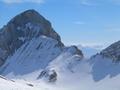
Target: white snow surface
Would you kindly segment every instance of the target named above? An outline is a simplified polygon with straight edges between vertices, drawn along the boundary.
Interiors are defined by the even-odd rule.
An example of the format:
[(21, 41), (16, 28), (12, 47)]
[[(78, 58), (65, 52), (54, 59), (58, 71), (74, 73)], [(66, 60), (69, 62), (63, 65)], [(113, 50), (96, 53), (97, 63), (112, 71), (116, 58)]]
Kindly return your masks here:
[(41, 70), (45, 68), (48, 64), (50, 62), (60, 54), (62, 50), (62, 48), (58, 47), (57, 48), (58, 42), (55, 40), (44, 36), (40, 36), (42, 37), (34, 38), (29, 42), (26, 42), (23, 46), (16, 51), (14, 55), (9, 57), (5, 64), (2, 66), (1, 71), (3, 75), (9, 78), (15, 78), (13, 77), (17, 78), (25, 76), (28, 77), (25, 75), (31, 75), (35, 72), (41, 73), (40, 72)]
[[(45, 36), (41, 36), (37, 38), (33, 38), (30, 42), (26, 42), (23, 46), (18, 49), (13, 56), (10, 56), (0, 70), (3, 76), (7, 77), (6, 78), (0, 77), (0, 90), (120, 90), (120, 63), (113, 62), (110, 58), (106, 58), (99, 55), (96, 56), (91, 59), (83, 59), (82, 56), (75, 53), (76, 51), (74, 47), (59, 47), (58, 45), (58, 41), (51, 38), (49, 38)], [(36, 78), (41, 74), (39, 73), (43, 70), (55, 70), (57, 73), (57, 81), (53, 83), (49, 83), (47, 82), (43, 79), (37, 80)]]
[[(1, 83), (0, 84), (0, 89), (3, 90), (119, 90), (120, 88), (120, 76), (119, 74), (114, 77), (110, 77), (110, 74), (108, 74), (103, 78), (99, 81), (95, 81), (92, 74), (92, 69), (95, 63), (97, 65), (99, 63), (98, 67), (96, 65), (96, 69), (99, 68), (100, 73), (102, 73), (106, 74), (106, 71), (107, 70), (108, 70), (109, 71), (108, 67), (111, 66), (111, 69), (115, 70), (118, 72), (120, 70), (115, 69), (115, 63), (113, 63), (108, 59), (106, 58), (103, 66), (99, 66), (103, 64), (103, 60), (101, 60), (101, 59), (101, 56), (98, 56), (99, 60), (94, 59), (95, 60), (94, 64), (93, 62), (87, 63), (90, 61), (88, 60), (80, 61), (80, 63), (75, 67), (74, 65), (74, 70), (71, 72), (70, 70), (69, 72), (67, 68), (64, 68), (64, 64), (58, 60), (59, 59), (61, 58), (59, 56), (56, 61), (52, 62), (49, 66), (49, 69), (53, 69), (53, 68), (57, 71), (58, 75), (58, 77), (57, 82), (53, 83), (48, 83), (41, 80), (39, 81), (29, 81), (18, 79), (12, 79), (16, 82), (12, 82), (11, 80), (5, 80), (0, 78), (0, 82), (3, 82)], [(120, 68), (120, 64), (116, 64), (118, 65), (116, 66)], [(102, 67), (105, 69), (106, 69), (106, 70), (103, 70)], [(29, 86), (31, 84), (34, 86)], [(61, 70), (61, 66), (62, 64), (62, 68)], [(100, 62), (99, 61), (100, 59), (101, 61)], [(67, 58), (66, 56), (65, 59)], [(57, 60), (59, 61), (58, 63)], [(60, 62), (60, 66), (59, 64)], [(7, 88), (6, 86), (7, 84)]]

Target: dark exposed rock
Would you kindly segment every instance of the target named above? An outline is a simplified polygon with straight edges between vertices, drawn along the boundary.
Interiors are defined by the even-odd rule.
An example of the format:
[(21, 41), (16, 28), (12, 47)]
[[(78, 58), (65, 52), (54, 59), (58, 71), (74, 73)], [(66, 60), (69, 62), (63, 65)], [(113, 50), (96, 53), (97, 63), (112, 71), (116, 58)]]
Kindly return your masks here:
[[(20, 14), (15, 17), (9, 22), (7, 26), (9, 26), (10, 29), (14, 30), (21, 29), (25, 28), (29, 30), (32, 29), (32, 33), (35, 31), (33, 29), (39, 30), (35, 32), (39, 32), (38, 35), (42, 35), (40, 34), (45, 35), (51, 37), (60, 41), (60, 37), (53, 29), (50, 22), (47, 20), (36, 11), (34, 10), (28, 10)], [(21, 34), (22, 36), (22, 31)]]
[(57, 79), (57, 72), (56, 74), (55, 70), (52, 70), (50, 74), (49, 75), (49, 82), (55, 82)]
[(40, 74), (37, 79), (39, 79), (43, 78), (47, 79), (48, 82), (55, 82), (57, 79), (57, 74), (55, 70), (43, 70)]
[(28, 86), (33, 87), (34, 87), (34, 85), (29, 83), (27, 83)]
[(116, 42), (108, 47), (109, 48), (104, 49), (100, 54), (104, 57), (107, 57), (113, 59), (115, 61), (120, 61), (120, 41)]
[(71, 46), (76, 49), (76, 52), (75, 53), (82, 56), (83, 58), (84, 56), (81, 50), (77, 48), (79, 47), (76, 46)]
[[(43, 70), (37, 78), (38, 79), (44, 79), (48, 81), (49, 82), (54, 82), (57, 80), (58, 72), (50, 68), (48, 69), (47, 67), (49, 64), (51, 62), (61, 55), (62, 53), (65, 54), (67, 53), (70, 58), (68, 56), (68, 61), (69, 59), (72, 61), (69, 61), (66, 67), (72, 70), (71, 67), (72, 69), (71, 65), (75, 64), (76, 66), (76, 62), (78, 63), (84, 56), (81, 50), (80, 50), (75, 46), (65, 47), (63, 43), (61, 41), (60, 37), (53, 29), (50, 22), (47, 20), (37, 12), (34, 10), (28, 10), (20, 14), (15, 17), (5, 26), (4, 26), (0, 32), (0, 66), (3, 65), (1, 68), (0, 72), (2, 75), (6, 75), (11, 72), (13, 72), (16, 77), (19, 73), (22, 76), (24, 74), (30, 73), (36, 70), (42, 69)], [(4, 64), (4, 62), (7, 60), (11, 60), (9, 61)], [(13, 69), (15, 64), (16, 68), (17, 66), (17, 69)], [(15, 58), (13, 58), (17, 56), (19, 57), (19, 59)], [(11, 69), (11, 65), (13, 67), (10, 71), (9, 66)], [(8, 59), (7, 59), (10, 55), (11, 57)], [(34, 58), (33, 56), (34, 54), (35, 56)], [(29, 70), (28, 68), (29, 66), (30, 68)], [(31, 85), (27, 84), (30, 86), (33, 86)], [(33, 58), (31, 59), (30, 59), (31, 57)], [(48, 49), (48, 54), (47, 52)], [(28, 53), (26, 54), (23, 53)], [(23, 48), (22, 46), (23, 44)]]
[(60, 46), (64, 46), (62, 42), (61, 41), (60, 37), (53, 29), (50, 22), (47, 20), (36, 11), (34, 10), (28, 10), (16, 16), (11, 20), (10, 19), (10, 23), (9, 21), (8, 24), (3, 27), (0, 31), (0, 66), (4, 63), (8, 56), (11, 55), (27, 41), (32, 39), (33, 38), (40, 37), (38, 36), (44, 35), (48, 37), (50, 37), (58, 41)]
[(66, 47), (65, 51), (66, 51), (74, 55), (75, 54), (81, 56), (82, 59), (84, 56), (81, 50), (77, 48), (79, 47), (75, 46), (69, 46), (71, 47)]

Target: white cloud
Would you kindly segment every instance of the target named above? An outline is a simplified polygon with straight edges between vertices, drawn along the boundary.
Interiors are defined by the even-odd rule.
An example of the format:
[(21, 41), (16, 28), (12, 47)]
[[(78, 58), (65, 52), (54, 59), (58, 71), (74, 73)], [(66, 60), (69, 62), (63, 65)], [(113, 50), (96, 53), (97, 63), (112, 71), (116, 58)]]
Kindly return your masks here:
[(44, 3), (44, 0), (1, 0), (0, 2), (7, 3), (7, 4), (18, 3), (27, 3), (25, 2), (32, 3)]
[(120, 5), (120, 0), (110, 0), (111, 3), (118, 5)]
[(82, 5), (86, 5), (89, 6), (94, 5), (89, 1), (91, 0), (80, 0), (80, 2)]
[(104, 43), (92, 42), (84, 43), (86, 42), (81, 42), (81, 45), (84, 47), (89, 47), (100, 48), (104, 48), (106, 45)]
[(80, 25), (84, 25), (85, 23), (80, 21), (76, 21), (72, 23), (75, 23), (73, 24)]
[(118, 23), (113, 23), (106, 25), (104, 28), (105, 31), (114, 32), (120, 32), (120, 27)]
[(115, 32), (120, 32), (120, 27), (118, 28), (108, 28), (104, 30)]
[(79, 0), (80, 4), (86, 6), (95, 6), (99, 3), (96, 3), (100, 1), (98, 0)]
[(89, 6), (94, 6), (104, 4), (111, 4), (120, 5), (120, 0), (79, 0), (79, 1), (82, 5)]

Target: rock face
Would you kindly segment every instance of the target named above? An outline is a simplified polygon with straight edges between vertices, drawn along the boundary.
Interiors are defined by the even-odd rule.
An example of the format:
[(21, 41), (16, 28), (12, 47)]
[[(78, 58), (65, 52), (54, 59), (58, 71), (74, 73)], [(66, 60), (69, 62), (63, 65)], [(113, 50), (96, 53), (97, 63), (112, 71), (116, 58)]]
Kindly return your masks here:
[(76, 54), (82, 56), (80, 57), (84, 57), (84, 56), (81, 50), (79, 50), (77, 46), (69, 46), (71, 47), (66, 47), (65, 51), (70, 52), (73, 54)]
[[(14, 18), (8, 23), (7, 27), (12, 30), (16, 30), (21, 31), (21, 29), (24, 33), (22, 35), (22, 31), (21, 34), (21, 35), (26, 36), (30, 38), (34, 36), (34, 37), (37, 36), (41, 35), (41, 34), (46, 36), (51, 37), (55, 39), (60, 41), (60, 37), (53, 29), (50, 22), (47, 20), (37, 12), (34, 10), (28, 10), (18, 15)], [(25, 29), (26, 31), (25, 33), (24, 31)]]
[(44, 70), (44, 72), (43, 70), (37, 78), (38, 79), (43, 78), (47, 79), (48, 82), (55, 82), (57, 79), (57, 74), (55, 70)]
[[(72, 73), (76, 71), (76, 66), (80, 66), (79, 65), (84, 56), (81, 50), (80, 50), (75, 46), (66, 47), (61, 41), (60, 37), (53, 29), (50, 22), (47, 20), (37, 12), (34, 10), (28, 10), (18, 15), (11, 20), (7, 25), (3, 27), (0, 33), (0, 74), (7, 77), (8, 78), (21, 78), (31, 80), (29, 79), (35, 80), (37, 79), (38, 80), (42, 78), (46, 78), (48, 82), (54, 82), (58, 79), (59, 70), (57, 70), (62, 68), (61, 72), (62, 71), (65, 71), (64, 70), (72, 72)], [(35, 77), (33, 77), (31, 78), (31, 75)]]
[(89, 60), (92, 65), (92, 70), (91, 70), (93, 78), (95, 81), (99, 81), (103, 79), (108, 76), (111, 78), (116, 76), (120, 74), (120, 62), (119, 64), (120, 58), (120, 41), (119, 41), (117, 42), (116, 42), (111, 45), (99, 53), (95, 55)]
[(105, 57), (111, 58), (112, 60), (116, 61), (120, 61), (120, 41), (119, 41), (117, 42), (116, 42), (108, 47), (108, 48), (105, 49), (99, 54)]
[(43, 17), (37, 12), (34, 10), (28, 10), (20, 14), (15, 17), (9, 22), (8, 23), (8, 24), (3, 27), (0, 32), (0, 66), (4, 63), (8, 56), (11, 55), (26, 42), (30, 40), (34, 37), (37, 37), (41, 35), (46, 35), (44, 36), (50, 37), (58, 41), (60, 46), (64, 46), (61, 42), (60, 36), (54, 31), (52, 27), (50, 22)]

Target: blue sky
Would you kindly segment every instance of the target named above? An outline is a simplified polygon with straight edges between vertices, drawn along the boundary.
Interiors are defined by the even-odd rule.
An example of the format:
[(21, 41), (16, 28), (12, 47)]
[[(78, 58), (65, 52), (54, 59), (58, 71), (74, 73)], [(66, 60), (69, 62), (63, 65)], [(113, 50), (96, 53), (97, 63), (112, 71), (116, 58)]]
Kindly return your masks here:
[(38, 11), (38, 12), (49, 20), (50, 20), (56, 32), (57, 31), (60, 35), (61, 37), (63, 42), (68, 45), (71, 44), (77, 44), (90, 45), (94, 45), (98, 44), (108, 45), (119, 40), (120, 38), (120, 0), (0, 0), (0, 27), (2, 27), (4, 25), (12, 18), (16, 15), (28, 9), (34, 9)]

